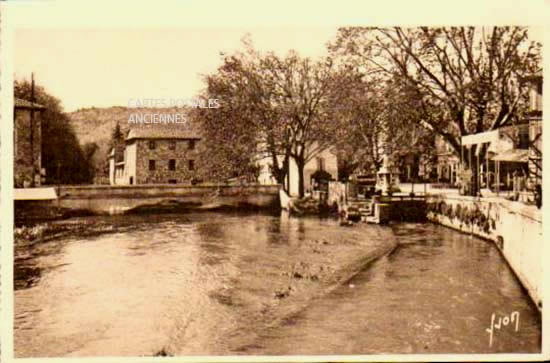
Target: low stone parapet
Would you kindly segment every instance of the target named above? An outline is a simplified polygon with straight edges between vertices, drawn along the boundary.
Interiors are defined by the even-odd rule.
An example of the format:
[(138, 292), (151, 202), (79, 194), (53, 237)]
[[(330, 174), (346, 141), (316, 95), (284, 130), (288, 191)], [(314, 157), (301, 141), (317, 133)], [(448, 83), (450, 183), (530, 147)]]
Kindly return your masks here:
[(172, 196), (193, 195), (209, 195), (213, 194), (224, 195), (270, 194), (278, 194), (280, 185), (261, 185), (257, 184), (245, 185), (225, 185), (212, 184), (190, 185), (158, 184), (150, 184), (146, 185), (138, 185), (112, 186), (98, 185), (76, 186), (60, 186), (58, 195), (62, 198), (92, 198), (97, 197), (101, 198), (110, 197), (130, 198)]
[(86, 186), (60, 186), (59, 191), (59, 197), (55, 204), (61, 208), (72, 210), (86, 210), (96, 213), (119, 214), (138, 208), (155, 207), (161, 205), (165, 207), (167, 202), (176, 205), (184, 205), (200, 209), (212, 209), (226, 207), (242, 208), (246, 206), (252, 208), (260, 208), (279, 209), (279, 185), (163, 185), (107, 186), (100, 185)]
[(376, 203), (375, 206), (375, 214), (374, 212), (375, 220), (380, 224), (385, 224), (390, 222), (392, 211), (392, 207), (390, 204), (382, 203)]

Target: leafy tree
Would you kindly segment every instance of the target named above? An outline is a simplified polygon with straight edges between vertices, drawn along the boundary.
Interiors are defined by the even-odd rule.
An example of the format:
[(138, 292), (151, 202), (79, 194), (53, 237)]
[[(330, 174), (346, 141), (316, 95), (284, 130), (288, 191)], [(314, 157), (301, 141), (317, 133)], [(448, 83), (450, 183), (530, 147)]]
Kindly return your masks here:
[[(231, 102), (230, 98), (220, 99), (220, 108), (213, 109), (197, 108), (189, 111), (189, 118), (195, 124), (199, 125), (202, 141), (197, 145), (201, 152), (201, 171), (205, 180), (214, 181), (224, 181), (229, 178), (241, 176), (250, 176), (254, 174), (255, 168), (253, 157), (255, 152), (255, 141), (253, 127), (246, 127), (246, 114), (242, 113), (237, 103)], [(206, 94), (205, 99), (209, 98)]]
[[(418, 101), (413, 93), (397, 79), (386, 79), (373, 75), (364, 75), (360, 70), (349, 68), (347, 74), (346, 87), (341, 87), (339, 92), (345, 96), (343, 100), (339, 100), (332, 106), (336, 111), (340, 123), (338, 148), (341, 155), (339, 162), (344, 167), (358, 168), (361, 172), (368, 173), (376, 172), (382, 165), (384, 155), (388, 155), (396, 164), (404, 164), (405, 160), (420, 153), (425, 151), (426, 147), (420, 146), (429, 142), (432, 132), (419, 124)], [(418, 164), (416, 158), (413, 166)], [(348, 174), (354, 171), (349, 169)], [(416, 176), (417, 170), (414, 170)]]
[[(91, 157), (93, 148), (88, 148), (89, 159), (86, 157), (80, 145), (71, 125), (68, 117), (63, 111), (60, 100), (49, 94), (43, 87), (35, 85), (35, 102), (44, 106), (45, 108), (41, 113), (40, 117), (42, 128), (42, 165), (46, 170), (46, 184), (53, 184), (59, 182), (65, 184), (73, 184), (88, 183), (92, 182), (93, 174), (93, 168), (89, 163)], [(31, 97), (31, 83), (25, 80), (21, 81), (16, 80), (14, 84), (14, 96), (18, 98), (30, 101)]]
[(281, 59), (271, 54), (266, 59), (267, 80), (273, 83), (273, 87), (275, 91), (275, 100), (284, 124), (282, 129), (283, 143), (288, 149), (290, 155), (296, 163), (298, 171), (299, 196), (304, 196), (304, 168), (307, 163), (315, 158), (318, 154), (334, 145), (336, 135), (340, 125), (337, 121), (337, 115), (333, 107), (334, 99), (339, 97), (339, 90), (345, 82), (346, 78), (329, 57), (319, 60), (313, 60), (309, 58), (303, 58), (291, 51), (287, 56)]
[(282, 184), (287, 173), (290, 157), (295, 160), (298, 167), (300, 196), (304, 194), (304, 178), (303, 171), (305, 164), (331, 145), (334, 140), (334, 133), (338, 126), (333, 120), (334, 115), (328, 106), (331, 94), (339, 82), (338, 73), (330, 60), (314, 61), (308, 58), (303, 58), (292, 51), (283, 58), (271, 53), (262, 56), (249, 45), (245, 43), (245, 51), (228, 56), (224, 56), (222, 65), (215, 74), (207, 75), (205, 79), (207, 86), (204, 97), (219, 99), (221, 107), (217, 109), (195, 111), (195, 116), (203, 128), (204, 133), (214, 144), (211, 154), (215, 154), (219, 170), (229, 169), (241, 173), (249, 171), (259, 158), (270, 157), (272, 174)]
[[(379, 73), (389, 78), (397, 77), (417, 95), (419, 109), (423, 114), (420, 122), (441, 136), (452, 146), (456, 153), (460, 156), (460, 138), (465, 135), (491, 130), (522, 119), (526, 101), (526, 88), (518, 80), (540, 68), (541, 45), (529, 41), (527, 27), (466, 27), (372, 28), (354, 27), (340, 29), (336, 39), (329, 47), (333, 55), (342, 57), (348, 62), (363, 69), (368, 73)], [(479, 155), (483, 158), (486, 150), (482, 150)]]
[(113, 130), (111, 137), (111, 142), (110, 146), (113, 147), (114, 147), (119, 144), (124, 142), (124, 136), (121, 130), (119, 122), (117, 122)]
[[(115, 162), (119, 162), (124, 160), (124, 154), (125, 142), (124, 135), (121, 130), (119, 122), (117, 122), (111, 134), (111, 139), (109, 142), (109, 148), (108, 153), (110, 154), (111, 150), (115, 149)], [(108, 165), (108, 160), (102, 165)], [(97, 144), (97, 148), (100, 148)]]
[[(289, 158), (288, 133), (284, 131), (286, 122), (278, 112), (272, 82), (266, 82), (265, 61), (251, 46), (245, 43), (246, 51), (230, 55), (222, 55), (223, 61), (217, 72), (204, 77), (207, 87), (203, 95), (204, 99), (213, 98), (220, 100), (220, 108), (193, 110), (192, 116), (201, 126), (207, 144), (212, 145), (207, 152), (215, 173), (227, 176), (248, 175), (257, 175), (257, 161), (268, 156), (271, 160), (271, 171), (281, 185), (285, 177)], [(284, 155), (283, 160), (280, 164), (280, 157)]]
[(94, 178), (98, 171), (96, 160), (97, 151), (99, 150), (98, 144), (94, 142), (90, 142), (83, 145), (82, 150), (83, 155), (85, 163), (88, 167), (82, 172), (86, 173), (84, 179), (90, 182), (94, 180)]

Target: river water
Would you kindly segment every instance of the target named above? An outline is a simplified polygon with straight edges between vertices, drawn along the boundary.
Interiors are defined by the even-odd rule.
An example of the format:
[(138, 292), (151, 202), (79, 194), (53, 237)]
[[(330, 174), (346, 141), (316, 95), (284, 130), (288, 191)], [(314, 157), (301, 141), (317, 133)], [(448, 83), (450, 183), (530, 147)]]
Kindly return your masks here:
[[(192, 213), (183, 215), (96, 217), (70, 221), (90, 225), (107, 225), (110, 232), (85, 237), (69, 236), (17, 249), (14, 334), (16, 357), (116, 356), (147, 356), (163, 353), (171, 355), (202, 355), (432, 353), (541, 352), (541, 321), (539, 313), (493, 244), (431, 224), (396, 224), (388, 227), (362, 224), (342, 228), (336, 220), (253, 214)], [(486, 328), (490, 328), (492, 313), (498, 319), (514, 312), (519, 314), (519, 328), (509, 325), (493, 330), (492, 345)]]

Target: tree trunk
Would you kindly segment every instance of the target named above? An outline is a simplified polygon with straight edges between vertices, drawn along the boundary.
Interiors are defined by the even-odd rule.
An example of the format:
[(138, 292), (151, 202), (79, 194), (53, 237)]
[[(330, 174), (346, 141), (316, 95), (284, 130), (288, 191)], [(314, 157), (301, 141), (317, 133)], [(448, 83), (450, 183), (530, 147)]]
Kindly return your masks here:
[[(479, 175), (479, 166), (484, 165), (485, 161), (486, 153), (486, 147), (482, 145), (472, 145), (471, 150), (471, 161), (469, 155), (465, 155), (465, 161), (469, 168), (472, 172), (472, 176), (470, 192), (470, 196), (477, 196), (480, 190)], [(477, 151), (478, 148), (482, 148), (478, 152)], [(476, 151), (478, 154), (476, 157)], [(479, 157), (479, 162), (477, 161)]]
[[(484, 144), (480, 146), (481, 148), (479, 152), (479, 169), (476, 164), (476, 169), (478, 170), (478, 174), (481, 167), (481, 166), (486, 165), (486, 161), (488, 156), (487, 150), (488, 148), (488, 144)], [(477, 191), (479, 192), (481, 189), (480, 181), (478, 177), (477, 182)], [(485, 184), (488, 189), (487, 176), (488, 178), (488, 170), (485, 170), (485, 176), (486, 182)]]
[(477, 158), (474, 153), (474, 155), (472, 158), (472, 164), (471, 168), (472, 172), (472, 182), (471, 195), (474, 196), (478, 196), (479, 186), (478, 180), (479, 182), (479, 171), (477, 167)]
[(284, 180), (285, 173), (284, 164), (283, 167), (279, 167), (277, 156), (276, 154), (272, 152), (271, 154), (272, 162), (272, 173), (275, 178), (277, 183), (279, 184), (283, 184)]
[[(285, 156), (282, 167), (282, 182), (283, 186), (285, 185), (285, 183), (284, 182), (286, 177), (289, 176), (289, 163), (290, 157), (288, 153)], [(287, 182), (286, 189), (285, 188), (285, 187), (282, 188), (286, 191), (285, 192), (289, 194), (290, 193), (289, 188), (289, 183), (290, 181)]]
[(298, 172), (298, 178), (299, 196), (300, 198), (304, 197), (304, 171), (305, 163), (301, 160), (296, 160)]
[(271, 152), (272, 164), (272, 173), (275, 178), (277, 183), (282, 185), (285, 192), (289, 193), (288, 186), (285, 182), (285, 179), (288, 174), (289, 164), (289, 159), (290, 157), (289, 152), (286, 153), (281, 166), (279, 168), (278, 156), (279, 156), (276, 152), (272, 150)]

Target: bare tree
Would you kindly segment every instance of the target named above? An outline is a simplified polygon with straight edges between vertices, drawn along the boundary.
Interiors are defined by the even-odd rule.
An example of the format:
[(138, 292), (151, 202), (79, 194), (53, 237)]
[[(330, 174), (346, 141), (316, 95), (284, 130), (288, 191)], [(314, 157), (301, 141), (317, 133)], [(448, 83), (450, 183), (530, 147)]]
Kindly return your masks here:
[[(334, 55), (343, 56), (350, 62), (363, 66), (366, 72), (381, 73), (389, 77), (397, 76), (417, 94), (423, 114), (421, 122), (443, 137), (460, 155), (460, 138), (465, 135), (495, 129), (519, 119), (525, 109), (526, 89), (517, 80), (539, 68), (541, 45), (528, 41), (528, 28), (516, 27), (475, 27), (407, 28), (396, 27), (392, 28), (340, 28), (336, 41), (330, 47)], [(484, 149), (480, 154), (484, 156)]]

